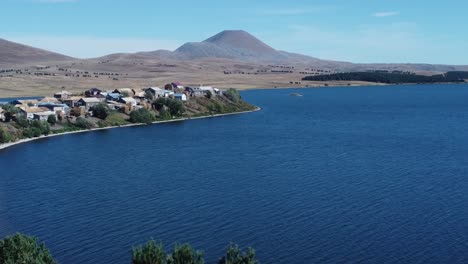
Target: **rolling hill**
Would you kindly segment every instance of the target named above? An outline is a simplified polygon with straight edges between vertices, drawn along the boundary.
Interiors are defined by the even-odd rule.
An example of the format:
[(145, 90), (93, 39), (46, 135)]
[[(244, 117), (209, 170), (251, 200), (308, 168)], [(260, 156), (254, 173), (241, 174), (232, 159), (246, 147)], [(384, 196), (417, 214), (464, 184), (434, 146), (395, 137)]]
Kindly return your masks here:
[(68, 56), (53, 52), (44, 50), (13, 42), (4, 39), (0, 39), (0, 64), (7, 65), (26, 64), (46, 62), (67, 61), (74, 60), (74, 58)]

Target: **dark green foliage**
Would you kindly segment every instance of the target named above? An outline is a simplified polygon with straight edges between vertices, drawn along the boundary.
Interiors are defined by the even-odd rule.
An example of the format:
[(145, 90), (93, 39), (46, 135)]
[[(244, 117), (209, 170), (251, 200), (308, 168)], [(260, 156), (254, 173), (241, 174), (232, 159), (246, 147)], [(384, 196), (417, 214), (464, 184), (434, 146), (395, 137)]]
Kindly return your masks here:
[(239, 249), (238, 245), (232, 244), (230, 244), (227, 250), (227, 252), (226, 256), (224, 256), (219, 260), (218, 264), (257, 264), (259, 263), (255, 256), (255, 250), (249, 247), (247, 252), (243, 252)]
[(2, 109), (5, 110), (5, 115), (7, 123), (8, 122), (12, 120), (14, 115), (18, 113), (19, 111), (20, 110), (13, 105), (11, 104), (7, 104), (2, 106)]
[(154, 109), (158, 110), (156, 111), (161, 111), (166, 104), (166, 100), (168, 99), (165, 98), (159, 98), (155, 100), (152, 105), (153, 105)]
[(44, 244), (38, 244), (36, 238), (30, 237), (20, 234), (15, 234), (17, 235), (7, 237), (0, 241), (0, 264), (56, 264), (55, 260), (53, 259), (49, 251)]
[(153, 240), (149, 240), (145, 245), (141, 245), (137, 247), (132, 248), (132, 264), (204, 264), (203, 253), (195, 250), (188, 244), (180, 245), (176, 244), (173, 253), (167, 255), (164, 250), (162, 243), (158, 243)]
[(7, 131), (0, 127), (0, 143), (6, 143), (11, 141), (12, 139), (12, 138), (11, 134)]
[(29, 127), (29, 122), (25, 117), (21, 116), (16, 118), (16, 123), (21, 127), (25, 128)]
[(171, 256), (168, 257), (167, 263), (170, 264), (202, 264), (204, 263), (203, 254), (201, 251), (197, 251), (192, 248), (189, 244), (185, 244), (181, 245), (176, 244), (174, 251)]
[(145, 99), (151, 101), (154, 99), (154, 95), (149, 91), (146, 91), (144, 97), (145, 95)]
[(208, 92), (207, 90), (205, 96), (209, 99), (213, 98), (212, 97), (212, 92), (208, 90)]
[(50, 127), (48, 123), (44, 121), (34, 120), (30, 122), (21, 118), (16, 121), (24, 128), (23, 131), (23, 136), (27, 138), (36, 137), (38, 137), (42, 135), (46, 135), (50, 134)]
[(407, 83), (432, 83), (455, 82), (465, 82), (462, 77), (467, 75), (457, 72), (449, 72), (444, 75), (431, 75), (433, 76), (418, 75), (406, 72), (398, 72), (376, 71), (370, 72), (356, 72), (340, 73), (324, 75), (310, 76), (303, 78), (303, 80), (314, 81), (362, 81), (371, 82), (392, 84)]
[(220, 103), (216, 101), (214, 102), (207, 107), (210, 112), (221, 113), (225, 112), (225, 106)]
[(185, 109), (183, 104), (181, 101), (173, 99), (169, 99), (168, 101), (168, 105), (167, 105), (172, 116), (178, 116), (182, 115), (185, 111)]
[(224, 95), (231, 101), (235, 103), (237, 103), (241, 101), (241, 97), (239, 91), (235, 89), (231, 88), (224, 92)]
[(104, 120), (110, 114), (110, 110), (107, 104), (103, 103), (100, 103), (96, 105), (90, 108), (90, 110), (94, 113), (92, 114), (96, 117)]
[(132, 264), (162, 264), (166, 263), (166, 256), (165, 252), (161, 243), (157, 243), (153, 240), (149, 240), (145, 245), (141, 245), (137, 247), (132, 249)]
[(170, 111), (169, 111), (167, 107), (165, 108), (164, 108), (159, 111), (160, 115), (160, 118), (163, 119), (170, 119), (171, 117)]
[(130, 114), (130, 121), (134, 123), (144, 123), (149, 124), (156, 120), (155, 115), (153, 112), (147, 109), (143, 108), (133, 111)]
[(55, 115), (50, 115), (48, 118), (47, 122), (52, 125), (55, 125), (57, 123), (57, 119)]
[(93, 128), (93, 126), (89, 121), (82, 117), (79, 117), (76, 119), (75, 126), (82, 129), (89, 129)]
[(19, 111), (20, 110), (13, 105), (11, 104), (6, 104), (2, 106), (2, 109), (6, 111), (7, 112), (14, 114), (18, 113)]
[(178, 100), (167, 98), (158, 98), (153, 102), (153, 106), (157, 111), (161, 111), (166, 106), (171, 116), (180, 116), (185, 112), (185, 108), (182, 102)]

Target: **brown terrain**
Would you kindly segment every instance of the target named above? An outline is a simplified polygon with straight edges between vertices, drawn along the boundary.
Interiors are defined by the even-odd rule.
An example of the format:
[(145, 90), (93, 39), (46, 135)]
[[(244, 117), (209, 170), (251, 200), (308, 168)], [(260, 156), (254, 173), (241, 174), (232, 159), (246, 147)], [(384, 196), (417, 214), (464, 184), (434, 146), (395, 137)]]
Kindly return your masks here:
[[(86, 88), (97, 87), (107, 90), (124, 87), (133, 88), (140, 88), (154, 86), (162, 86), (166, 83), (179, 81), (185, 85), (209, 85), (221, 88), (236, 88), (241, 89), (256, 88), (324, 86), (325, 82), (305, 82), (300, 80), (305, 76), (323, 74), (341, 71), (382, 70), (398, 70), (429, 74), (458, 70), (468, 70), (468, 66), (435, 65), (423, 64), (360, 64), (323, 60), (307, 56), (276, 50), (244, 31), (224, 31), (202, 42), (187, 43), (174, 51), (159, 50), (148, 52), (114, 54), (92, 59), (78, 59), (0, 39), (0, 97), (31, 96), (49, 95), (57, 91), (66, 90), (73, 92), (81, 92)], [(370, 83), (354, 82), (329, 82), (325, 85), (365, 85)]]

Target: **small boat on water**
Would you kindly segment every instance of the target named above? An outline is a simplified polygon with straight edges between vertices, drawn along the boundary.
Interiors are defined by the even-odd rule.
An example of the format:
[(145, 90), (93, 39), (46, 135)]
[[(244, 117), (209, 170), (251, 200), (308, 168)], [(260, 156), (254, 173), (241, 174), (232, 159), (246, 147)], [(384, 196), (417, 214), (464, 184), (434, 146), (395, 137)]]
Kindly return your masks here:
[(304, 96), (302, 94), (298, 93), (291, 93), (290, 96), (300, 97)]

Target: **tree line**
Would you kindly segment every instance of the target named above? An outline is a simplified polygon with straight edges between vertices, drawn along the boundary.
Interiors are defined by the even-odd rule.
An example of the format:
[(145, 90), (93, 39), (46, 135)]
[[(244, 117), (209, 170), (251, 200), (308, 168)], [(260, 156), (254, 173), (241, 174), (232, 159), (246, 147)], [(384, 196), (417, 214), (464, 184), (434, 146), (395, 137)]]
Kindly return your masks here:
[[(166, 252), (162, 243), (150, 239), (147, 243), (134, 247), (130, 250), (131, 254), (131, 264), (204, 264), (204, 255), (202, 251), (196, 250), (189, 244), (176, 244), (172, 252)], [(46, 247), (44, 243), (39, 243), (37, 238), (17, 233), (0, 240), (0, 264), (15, 264), (19, 263), (30, 264), (58, 264)], [(247, 251), (243, 251), (236, 245), (231, 243), (228, 247), (225, 254), (219, 258), (217, 264), (259, 264), (254, 249), (248, 247)]]
[(306, 81), (360, 81), (391, 84), (412, 83), (442, 83), (449, 82), (454, 83), (465, 82), (465, 79), (468, 79), (468, 72), (448, 72), (445, 74), (441, 74), (429, 76), (424, 75), (410, 74), (399, 72), (392, 72), (376, 71), (374, 72), (353, 72), (337, 73), (324, 75), (308, 76), (302, 79)]

